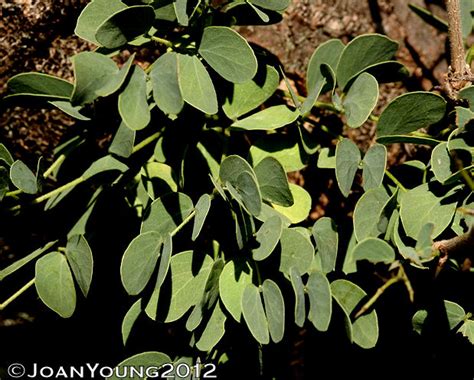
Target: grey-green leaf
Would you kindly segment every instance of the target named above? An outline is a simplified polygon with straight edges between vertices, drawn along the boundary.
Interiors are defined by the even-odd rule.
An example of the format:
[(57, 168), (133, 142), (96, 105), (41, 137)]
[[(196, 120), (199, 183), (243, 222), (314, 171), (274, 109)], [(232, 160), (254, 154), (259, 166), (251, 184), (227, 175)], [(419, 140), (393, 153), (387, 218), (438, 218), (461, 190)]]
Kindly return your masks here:
[(198, 52), (211, 67), (220, 75), (225, 79), (234, 83), (242, 83), (251, 80), (255, 75), (257, 71), (257, 60), (252, 49), (246, 40), (235, 31), (230, 28), (223, 26), (210, 26), (204, 29)]
[(127, 312), (122, 322), (121, 330), (122, 334), (122, 340), (124, 347), (127, 342), (133, 326), (142, 312), (142, 299), (140, 298), (133, 304)]
[(362, 161), (363, 172), (362, 173), (363, 183), (363, 187), (365, 191), (381, 186), (384, 177), (386, 165), (387, 157), (387, 150), (385, 146), (377, 143), (372, 146), (369, 149), (366, 153)]
[(101, 158), (93, 163), (82, 175), (83, 179), (88, 179), (100, 173), (108, 171), (116, 170), (122, 173), (128, 170), (128, 166), (122, 163), (113, 157), (109, 155)]
[(310, 274), (306, 286), (307, 293), (309, 298), (310, 308), (308, 318), (313, 324), (318, 331), (327, 331), (332, 315), (332, 301), (330, 284), (326, 277), (322, 272), (317, 271)]
[(335, 224), (331, 218), (323, 217), (316, 221), (312, 229), (312, 233), (316, 241), (317, 253), (320, 257), (322, 270), (324, 274), (335, 270), (338, 248), (338, 235)]
[(361, 155), (359, 149), (356, 144), (347, 138), (346, 138), (339, 142), (336, 148), (336, 177), (339, 188), (342, 194), (346, 197), (349, 195), (359, 164), (361, 160)]
[(432, 151), (431, 158), (431, 166), (434, 174), (437, 180), (442, 183), (445, 181), (453, 174), (450, 168), (451, 166), (451, 157), (448, 151), (448, 147), (446, 142), (438, 144)]
[(260, 214), (262, 205), (262, 199), (260, 191), (254, 175), (251, 172), (245, 171), (238, 175), (235, 184), (235, 188), (241, 197), (244, 204), (247, 209), (252, 215), (257, 216)]
[(263, 282), (262, 289), (266, 316), (271, 339), (274, 343), (278, 343), (283, 339), (285, 326), (285, 308), (284, 299), (281, 290), (275, 282), (269, 279), (267, 279)]
[(135, 140), (136, 132), (129, 128), (122, 122), (117, 130), (115, 135), (109, 148), (108, 152), (116, 155), (120, 157), (127, 158), (132, 154)]
[[(106, 379), (109, 380), (118, 380), (122, 379), (129, 380), (137, 379), (131, 369), (132, 368), (138, 373), (144, 368), (159, 368), (165, 364), (173, 363), (171, 359), (168, 355), (160, 352), (151, 351), (149, 352), (143, 352), (132, 356), (126, 359), (116, 366), (113, 371), (114, 375)], [(123, 376), (123, 374), (129, 374), (129, 376)], [(120, 377), (116, 375), (120, 373)], [(152, 374), (155, 371), (151, 371)]]
[(222, 310), (219, 302), (217, 302), (215, 306), (211, 316), (205, 328), (195, 346), (201, 351), (207, 352), (211, 350), (220, 340), (223, 336), (225, 332), (225, 326), (226, 316)]
[(286, 9), (290, 3), (290, 0), (251, 0), (251, 3), (265, 9), (276, 11), (282, 11)]
[(266, 101), (276, 90), (279, 84), (279, 76), (277, 71), (273, 67), (266, 65), (261, 75), (259, 70), (254, 78), (243, 83), (234, 84), (231, 94), (226, 99), (222, 107), (223, 111), (229, 118), (234, 120), (239, 117), (251, 111)]
[(252, 270), (247, 262), (241, 261), (236, 261), (232, 260), (225, 265), (219, 277), (219, 291), (220, 297), (227, 310), (238, 323), (240, 320), (242, 310), (241, 303), (243, 292), (247, 285), (252, 283)]
[(95, 39), (103, 46), (109, 49), (113, 49), (118, 48), (124, 45), (128, 42), (148, 31), (151, 27), (155, 19), (155, 15), (153, 7), (146, 5), (137, 5), (135, 6), (130, 6), (117, 11), (103, 21), (98, 27), (95, 34)]
[(146, 73), (138, 66), (134, 66), (132, 73), (126, 86), (119, 96), (118, 101), (118, 109), (121, 117), (126, 126), (133, 130), (140, 130), (145, 128), (150, 123), (151, 117), (147, 100), (146, 79)]
[(153, 65), (151, 70), (150, 77), (153, 89), (153, 97), (157, 105), (164, 113), (176, 115), (181, 111), (184, 105), (184, 102), (179, 85), (178, 78), (178, 57), (176, 53), (172, 52), (168, 52), (157, 59)]
[(83, 10), (78, 18), (74, 33), (81, 38), (100, 46), (100, 43), (95, 39), (95, 34), (98, 28), (102, 23), (104, 21), (114, 13), (127, 7), (125, 4), (118, 0), (93, 0)]
[(207, 216), (209, 212), (211, 205), (211, 197), (207, 194), (203, 194), (199, 199), (195, 206), (196, 214), (194, 220), (192, 235), (192, 241), (196, 240), (200, 233), (205, 222)]
[(314, 248), (309, 239), (296, 229), (284, 229), (280, 238), (281, 252), (281, 257), (279, 270), (286, 274), (290, 274), (290, 268), (295, 267), (300, 275), (306, 274), (311, 265), (314, 255)]
[(295, 295), (295, 303), (294, 312), (295, 322), (298, 327), (303, 327), (305, 320), (306, 316), (305, 297), (304, 286), (301, 277), (297, 268), (293, 266), (290, 270), (290, 278), (291, 282)]
[(93, 272), (93, 258), (91, 249), (85, 237), (80, 235), (69, 236), (66, 248), (66, 257), (76, 280), (84, 296), (87, 297), (92, 280)]
[(180, 193), (169, 193), (154, 201), (151, 205), (149, 212), (142, 224), (141, 232), (154, 231), (158, 232), (164, 236), (167, 234), (172, 233), (183, 220), (191, 214), (194, 209), (192, 201), (186, 194)]
[[(352, 331), (354, 343), (365, 349), (373, 348), (377, 343), (379, 331), (377, 315), (375, 309), (369, 313), (361, 316), (352, 322)], [(331, 291), (334, 298), (341, 307), (347, 316), (351, 316), (366, 294), (360, 287), (346, 280), (337, 280), (331, 283)]]
[(343, 106), (349, 127), (354, 128), (359, 127), (366, 122), (371, 113), (376, 106), (379, 94), (378, 83), (376, 79), (371, 75), (367, 73), (361, 73), (351, 85), (343, 101)]
[(145, 287), (149, 281), (154, 271), (160, 254), (163, 241), (163, 236), (154, 231), (150, 231), (141, 234), (134, 238), (127, 248), (123, 256), (120, 271), (123, 286), (129, 295), (138, 295)]
[(398, 47), (397, 43), (385, 36), (377, 34), (367, 34), (354, 38), (344, 49), (338, 63), (336, 76), (339, 86), (343, 89), (348, 84), (351, 79), (366, 69), (366, 68), (375, 64), (389, 60), (393, 57)]
[(36, 194), (38, 191), (37, 179), (33, 172), (21, 161), (17, 160), (11, 165), (10, 170), (10, 178), (13, 184), (20, 190), (28, 194)]
[(451, 222), (456, 209), (456, 202), (447, 203), (430, 191), (427, 184), (423, 184), (402, 194), (400, 205), (400, 215), (403, 226), (408, 236), (416, 240), (423, 226), (428, 223), (433, 223), (434, 229), (432, 237), (435, 238), (441, 234)]
[(252, 249), (252, 253), (254, 260), (259, 261), (266, 259), (274, 250), (278, 243), (280, 239), (282, 232), (283, 224), (282, 219), (278, 216), (272, 216), (265, 221), (262, 225), (258, 231), (256, 235), (256, 240), (260, 245), (256, 248)]
[(418, 92), (412, 92), (401, 95), (391, 101), (381, 114), (377, 127), (377, 136), (398, 135), (406, 134), (439, 122), (444, 117), (446, 110), (446, 101), (439, 95), (429, 92)]
[(354, 232), (358, 242), (368, 237), (376, 237), (383, 232), (382, 227), (381, 219), (383, 211), (387, 204), (390, 198), (384, 188), (375, 188), (364, 193), (355, 206), (353, 219), (354, 225)]
[(23, 73), (16, 75), (9, 79), (7, 83), (9, 94), (5, 99), (21, 96), (25, 96), (42, 97), (50, 99), (60, 99), (69, 100), (73, 91), (73, 85), (67, 81), (47, 74), (30, 72), (31, 73)]
[(255, 166), (255, 172), (263, 200), (286, 207), (292, 206), (294, 203), (293, 197), (290, 190), (286, 174), (282, 166), (278, 160), (272, 157), (266, 157)]
[(35, 278), (35, 283), (36, 289), (41, 300), (51, 309), (64, 318), (70, 318), (74, 312), (76, 305), (76, 294), (73, 277), (65, 256), (58, 252), (52, 252), (36, 261)]
[(217, 96), (211, 79), (206, 69), (197, 56), (191, 56), (179, 54), (178, 57), (178, 81), (182, 96), (185, 102), (207, 114), (216, 114), (218, 110)]
[(5, 163), (9, 166), (11, 166), (13, 164), (14, 160), (11, 154), (5, 146), (4, 144), (0, 143), (0, 161), (6, 162)]
[(48, 103), (52, 105), (68, 115), (78, 120), (87, 121), (92, 120), (88, 117), (81, 114), (80, 112), (82, 108), (81, 106), (73, 106), (69, 101), (61, 100), (56, 100), (54, 101), (49, 101)]
[(251, 115), (243, 119), (237, 121), (232, 124), (232, 128), (247, 130), (272, 130), (283, 127), (296, 121), (299, 116), (299, 112), (291, 110), (285, 105), (276, 105), (278, 106), (273, 106)]
[(250, 331), (256, 340), (261, 344), (268, 344), (270, 339), (269, 336), (269, 328), (259, 290), (254, 284), (248, 284), (245, 289), (242, 296), (242, 314)]
[(363, 260), (367, 260), (373, 263), (378, 263), (380, 262), (388, 264), (392, 263), (395, 259), (395, 251), (388, 243), (383, 240), (376, 238), (369, 237), (359, 242), (355, 247), (352, 253), (354, 261)]
[(460, 332), (464, 337), (468, 338), (469, 342), (472, 344), (474, 344), (474, 321), (472, 320), (466, 320), (463, 325), (459, 328), (458, 332)]

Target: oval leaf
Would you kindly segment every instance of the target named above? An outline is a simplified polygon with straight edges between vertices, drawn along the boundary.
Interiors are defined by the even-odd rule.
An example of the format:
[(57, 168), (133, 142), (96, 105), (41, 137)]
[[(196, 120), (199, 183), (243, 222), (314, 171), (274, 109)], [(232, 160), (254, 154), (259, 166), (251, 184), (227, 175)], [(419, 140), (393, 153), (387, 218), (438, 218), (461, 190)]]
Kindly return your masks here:
[(259, 290), (254, 284), (248, 284), (243, 293), (241, 302), (243, 316), (250, 331), (256, 340), (261, 344), (269, 344), (269, 326), (265, 314)]
[(365, 191), (381, 186), (384, 177), (386, 165), (387, 157), (387, 151), (386, 147), (380, 144), (374, 144), (366, 153), (362, 162), (363, 170), (362, 176), (363, 180), (363, 187)]
[(355, 206), (353, 219), (355, 235), (358, 241), (360, 241), (368, 237), (376, 237), (384, 232), (379, 227), (383, 211), (387, 204), (390, 198), (384, 188), (377, 188), (368, 191), (362, 195)]
[(251, 80), (255, 75), (257, 71), (257, 60), (253, 51), (247, 41), (235, 31), (227, 27), (221, 26), (208, 26), (204, 31), (198, 52), (213, 69), (226, 80), (236, 83), (242, 83)]
[(322, 270), (324, 274), (335, 270), (338, 248), (338, 234), (334, 223), (331, 218), (323, 217), (316, 221), (312, 229), (312, 233), (315, 239), (318, 251), (317, 253), (320, 257)]
[(146, 73), (138, 66), (134, 66), (132, 74), (125, 88), (119, 96), (118, 103), (119, 114), (126, 126), (133, 130), (140, 130), (145, 128), (149, 124), (151, 117), (147, 100), (146, 79)]
[(290, 182), (289, 186), (294, 201), (293, 205), (289, 207), (285, 207), (277, 205), (273, 205), (277, 211), (285, 216), (290, 220), (292, 224), (296, 224), (301, 222), (305, 220), (308, 216), (311, 209), (312, 201), (310, 194), (303, 188)]
[(386, 242), (378, 238), (368, 238), (363, 240), (357, 244), (352, 252), (353, 258), (354, 261), (363, 260), (367, 260), (373, 263), (377, 263), (382, 262), (388, 264), (392, 263), (395, 259), (395, 252), (393, 248)]
[(306, 315), (305, 299), (304, 286), (301, 277), (297, 268), (293, 266), (290, 270), (290, 278), (294, 293), (295, 293), (295, 306), (294, 310), (295, 322), (298, 327), (303, 327), (305, 321)]
[(278, 343), (283, 339), (285, 326), (285, 308), (284, 299), (280, 289), (276, 283), (269, 279), (267, 279), (263, 282), (262, 289), (266, 315), (268, 322), (268, 326), (271, 338), (273, 342)]
[(85, 237), (81, 235), (76, 235), (68, 238), (68, 241), (66, 247), (66, 257), (76, 280), (84, 296), (87, 297), (92, 279), (93, 271), (93, 258), (91, 249)]
[(296, 121), (299, 116), (299, 112), (290, 110), (286, 105), (278, 105), (267, 108), (248, 117), (237, 121), (232, 124), (232, 128), (247, 130), (272, 130), (283, 127)]
[(351, 85), (343, 101), (343, 106), (349, 127), (354, 128), (359, 127), (366, 122), (377, 103), (379, 92), (377, 80), (371, 75), (367, 73), (361, 73)]
[(252, 253), (254, 260), (260, 261), (265, 259), (273, 252), (279, 241), (282, 233), (283, 224), (282, 219), (278, 216), (272, 216), (265, 221), (258, 231), (256, 235), (256, 241), (260, 244), (256, 249), (252, 249)]
[(279, 161), (272, 157), (266, 157), (255, 166), (255, 172), (263, 199), (274, 204), (277, 204), (281, 206), (288, 207), (292, 206), (294, 203), (293, 197), (289, 187), (287, 176), (282, 166)]
[(380, 116), (377, 126), (377, 132), (378, 136), (396, 135), (401, 135), (409, 133), (436, 123), (444, 117), (446, 109), (446, 101), (440, 96), (436, 94), (428, 92), (412, 92), (406, 94), (400, 95), (389, 103)]
[(204, 330), (196, 344), (196, 346), (200, 351), (208, 352), (213, 349), (223, 336), (225, 332), (225, 326), (226, 316), (222, 310), (219, 302), (217, 302), (210, 318)]
[(38, 191), (37, 179), (33, 172), (21, 161), (17, 160), (11, 165), (10, 170), (10, 178), (13, 184), (20, 190), (28, 194), (36, 194)]
[(135, 323), (140, 315), (142, 311), (142, 299), (140, 298), (132, 305), (126, 314), (122, 322), (121, 330), (122, 334), (122, 341), (124, 346), (126, 345), (128, 338)]
[(339, 142), (336, 148), (336, 177), (338, 185), (342, 194), (346, 197), (349, 195), (361, 159), (361, 155), (359, 149), (356, 144), (348, 139), (346, 138)]
[(51, 309), (64, 318), (70, 318), (74, 312), (76, 305), (76, 294), (73, 277), (65, 256), (58, 252), (52, 252), (36, 261), (35, 276), (35, 283), (36, 289), (41, 300)]
[(310, 307), (308, 318), (313, 324), (318, 331), (327, 331), (332, 315), (332, 305), (331, 290), (329, 282), (324, 274), (318, 271), (310, 274), (306, 286), (307, 292), (309, 297)]
[[(114, 375), (106, 379), (109, 380), (120, 380), (118, 379), (132, 380), (137, 378), (132, 371), (131, 366), (138, 374), (145, 368), (158, 368), (165, 364), (173, 363), (171, 359), (168, 355), (160, 352), (143, 352), (135, 355), (126, 359), (116, 366), (113, 371)], [(131, 376), (123, 376), (123, 374), (127, 374), (128, 372)], [(117, 376), (118, 373), (121, 376)]]
[(279, 270), (284, 273), (289, 275), (291, 267), (295, 267), (300, 275), (306, 274), (311, 265), (314, 255), (314, 248), (309, 239), (296, 229), (283, 229), (280, 241), (281, 247), (281, 258)]
[(207, 194), (203, 194), (199, 199), (195, 207), (196, 214), (194, 218), (194, 222), (192, 236), (192, 241), (196, 240), (200, 233), (205, 221), (211, 206), (211, 197)]
[(49, 75), (41, 73), (32, 73), (22, 73), (14, 76), (8, 80), (7, 85), (9, 95), (5, 99), (21, 96), (25, 96), (42, 97), (52, 99), (60, 99), (69, 100), (73, 91), (73, 85), (68, 81)]

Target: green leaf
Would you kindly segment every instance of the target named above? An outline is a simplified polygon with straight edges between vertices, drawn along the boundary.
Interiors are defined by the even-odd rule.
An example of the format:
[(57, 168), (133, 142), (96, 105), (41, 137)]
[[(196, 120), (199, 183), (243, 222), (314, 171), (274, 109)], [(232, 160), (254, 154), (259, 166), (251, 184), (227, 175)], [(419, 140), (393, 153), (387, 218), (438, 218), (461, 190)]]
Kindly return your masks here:
[(456, 303), (446, 300), (444, 300), (444, 304), (449, 325), (449, 328), (452, 330), (464, 320), (466, 316), (466, 312), (465, 311), (461, 306)]
[(367, 73), (361, 73), (351, 85), (343, 101), (343, 106), (349, 127), (354, 128), (358, 128), (366, 122), (377, 103), (379, 92), (377, 80), (371, 75)]
[(295, 306), (294, 310), (295, 322), (298, 327), (303, 327), (305, 320), (306, 316), (305, 299), (304, 286), (301, 277), (297, 268), (293, 266), (290, 270), (290, 278), (291, 282), (295, 295)]
[(133, 326), (142, 312), (142, 299), (140, 298), (133, 304), (127, 312), (122, 322), (121, 330), (122, 334), (122, 340), (124, 347), (127, 342)]
[(471, 85), (464, 88), (461, 91), (460, 90), (458, 95), (459, 99), (464, 99), (468, 101), (469, 105), (469, 109), (472, 111), (474, 111), (474, 86)]
[(57, 242), (55, 241), (48, 243), (44, 246), (35, 250), (31, 253), (24, 257), (16, 261), (12, 264), (5, 268), (0, 271), (0, 282), (5, 278), (18, 270), (51, 248)]
[(446, 109), (446, 101), (439, 95), (433, 93), (432, 92), (412, 92), (400, 95), (389, 103), (380, 116), (377, 126), (377, 136), (397, 135), (401, 135), (409, 133), (436, 123), (443, 119)]
[(292, 206), (294, 203), (293, 197), (290, 190), (286, 174), (282, 166), (277, 159), (270, 157), (266, 157), (255, 166), (255, 172), (263, 199), (267, 201), (281, 206), (288, 207)]
[(88, 179), (100, 173), (108, 171), (116, 170), (122, 173), (128, 170), (128, 166), (122, 163), (113, 157), (109, 155), (101, 158), (93, 163), (82, 175), (83, 179)]
[(285, 326), (285, 308), (284, 299), (280, 289), (276, 283), (269, 279), (266, 279), (263, 283), (262, 288), (265, 310), (268, 323), (269, 332), (272, 340), (274, 343), (278, 343), (283, 339)]
[(267, 65), (263, 68), (262, 73), (258, 72), (254, 78), (243, 83), (233, 84), (232, 91), (226, 99), (222, 107), (223, 111), (229, 118), (233, 120), (251, 111), (266, 101), (276, 90), (279, 84), (279, 75), (275, 68)]
[(213, 349), (220, 340), (223, 336), (225, 332), (225, 326), (226, 316), (222, 310), (219, 302), (217, 302), (214, 309), (212, 314), (203, 332), (196, 344), (196, 347), (201, 351), (207, 352)]
[(352, 252), (352, 258), (354, 261), (364, 260), (368, 260), (369, 262), (376, 263), (382, 262), (383, 263), (388, 264), (392, 263), (395, 259), (395, 251), (388, 243), (383, 240), (376, 238), (369, 237), (359, 242), (355, 247)]
[(359, 149), (356, 144), (349, 139), (345, 138), (336, 145), (336, 177), (339, 188), (342, 194), (346, 197), (349, 195), (355, 176), (361, 160), (361, 155)]
[(286, 9), (289, 5), (290, 4), (290, 0), (250, 0), (252, 4), (256, 5), (262, 8), (275, 11), (282, 11)]
[(0, 161), (6, 162), (5, 163), (9, 166), (11, 166), (14, 162), (14, 160), (11, 154), (5, 146), (4, 144), (0, 143)]
[(309, 89), (308, 95), (300, 109), (301, 116), (306, 114), (306, 113), (310, 112), (315, 103), (322, 91), (333, 90), (335, 86), (336, 81), (334, 72), (332, 68), (323, 62), (318, 68), (320, 75), (317, 76), (317, 81), (312, 88)]
[(134, 66), (132, 74), (126, 86), (119, 96), (118, 101), (118, 109), (121, 117), (126, 126), (133, 130), (140, 130), (145, 128), (150, 123), (151, 117), (147, 100), (146, 79), (146, 73), (138, 66)]
[(178, 115), (184, 106), (184, 102), (179, 85), (178, 76), (178, 55), (173, 52), (168, 52), (161, 56), (154, 62), (150, 73), (150, 77), (153, 89), (153, 97), (158, 107), (166, 114)]
[(312, 233), (315, 239), (318, 251), (317, 253), (321, 260), (322, 272), (324, 273), (328, 273), (335, 270), (338, 248), (338, 235), (335, 224), (331, 218), (323, 217), (316, 221), (312, 229)]
[(412, 320), (412, 325), (415, 332), (421, 335), (423, 331), (423, 327), (427, 317), (428, 317), (428, 313), (427, 310), (419, 310), (413, 315)]
[(466, 320), (463, 325), (459, 328), (458, 332), (462, 334), (464, 337), (468, 338), (469, 342), (472, 344), (474, 344), (474, 321), (472, 320)]
[(290, 274), (290, 268), (295, 267), (300, 275), (306, 274), (311, 265), (314, 255), (314, 248), (309, 239), (297, 230), (295, 229), (283, 229), (280, 241), (281, 249), (281, 258), (279, 270), (286, 274)]
[(32, 171), (21, 161), (17, 160), (11, 165), (10, 170), (10, 178), (12, 182), (17, 188), (25, 193), (30, 194), (36, 194), (38, 191), (38, 186), (36, 177)]
[(35, 276), (35, 283), (36, 289), (41, 300), (51, 309), (64, 318), (70, 318), (74, 312), (76, 305), (76, 294), (73, 277), (65, 256), (58, 252), (51, 252), (36, 261)]
[(132, 68), (132, 64), (135, 57), (135, 53), (133, 53), (123, 65), (120, 69), (116, 68), (115, 74), (111, 75), (101, 88), (96, 91), (97, 95), (104, 97), (111, 95), (120, 89), (124, 84), (128, 76), (128, 75)]
[(403, 226), (408, 236), (416, 240), (423, 226), (428, 223), (434, 223), (433, 239), (441, 234), (451, 222), (456, 209), (456, 202), (446, 203), (442, 197), (438, 197), (430, 191), (427, 184), (423, 184), (402, 194), (400, 205), (400, 215)]
[(436, 16), (425, 8), (412, 3), (408, 4), (408, 5), (411, 10), (424, 21), (435, 28), (443, 32), (448, 32), (448, 23), (444, 20)]
[(301, 222), (305, 220), (308, 216), (311, 209), (312, 201), (310, 194), (303, 188), (290, 182), (289, 187), (294, 200), (294, 204), (289, 207), (285, 207), (277, 205), (272, 205), (277, 211), (285, 216), (290, 220), (292, 224), (296, 224)]
[(214, 86), (210, 77), (204, 66), (196, 56), (191, 56), (178, 54), (178, 81), (182, 96), (184, 101), (203, 112), (207, 114), (216, 114), (218, 110), (217, 97)]
[(417, 253), (421, 258), (426, 259), (431, 257), (433, 253), (433, 249), (432, 247), (433, 243), (433, 239), (432, 237), (434, 229), (434, 223), (426, 223), (421, 229), (417, 239), (415, 249)]
[(256, 240), (260, 245), (256, 248), (252, 249), (252, 255), (254, 260), (259, 261), (266, 259), (275, 249), (280, 239), (282, 233), (283, 223), (280, 217), (276, 216), (272, 216), (265, 221), (262, 225), (258, 231), (256, 235)]
[[(319, 45), (313, 53), (309, 61), (307, 71), (306, 85), (308, 94), (314, 91), (315, 87), (325, 79), (321, 71), (321, 65), (324, 64), (328, 65), (333, 71), (336, 71), (337, 64), (344, 48), (344, 44), (338, 39), (331, 39)], [(327, 85), (320, 90), (323, 93), (329, 90)]]
[[(82, 52), (72, 57), (73, 66), (75, 75), (75, 81), (74, 90), (71, 96), (71, 103), (74, 105), (84, 105), (92, 102), (104, 93), (103, 90), (111, 80), (115, 79), (119, 71), (115, 63), (109, 58), (101, 54), (93, 52)], [(105, 92), (106, 96), (109, 91)]]
[(52, 105), (68, 115), (76, 119), (83, 121), (87, 121), (91, 120), (90, 118), (80, 113), (80, 110), (83, 108), (80, 106), (74, 106), (68, 101), (56, 100), (58, 101), (49, 101), (48, 103)]
[(108, 150), (108, 152), (116, 155), (120, 157), (126, 158), (130, 157), (132, 153), (135, 140), (136, 132), (129, 128), (122, 122), (117, 130), (117, 131)]
[(155, 15), (153, 7), (145, 5), (134, 5), (117, 11), (103, 21), (98, 27), (95, 34), (95, 38), (99, 44), (109, 49), (113, 49), (118, 48), (124, 45), (128, 42), (145, 33), (150, 29), (155, 19)]
[(267, 318), (266, 318), (259, 290), (254, 284), (248, 284), (244, 290), (241, 303), (243, 316), (250, 331), (256, 340), (261, 344), (268, 344), (270, 340), (269, 335), (269, 328)]
[(77, 235), (69, 237), (66, 247), (66, 257), (76, 280), (84, 296), (87, 297), (89, 291), (93, 273), (93, 258), (91, 249), (85, 237), (81, 235)]
[(73, 85), (68, 81), (46, 74), (29, 72), (31, 73), (22, 73), (14, 76), (8, 80), (7, 84), (9, 95), (3, 99), (7, 100), (11, 98), (23, 96), (34, 97), (39, 97), (49, 99), (60, 99), (69, 100), (73, 91)]
[(284, 134), (275, 133), (266, 136), (255, 141), (250, 148), (250, 153), (254, 167), (255, 166), (266, 157), (272, 157), (278, 160), (281, 164), (286, 172), (297, 171), (303, 169), (306, 165), (306, 158), (304, 152), (300, 150), (300, 147), (297, 140), (291, 136)]
[(193, 258), (194, 256), (193, 251), (186, 251), (172, 256), (171, 261), (171, 298), (168, 312), (165, 321), (167, 323), (175, 321), (182, 317), (191, 307), (199, 303), (202, 299), (206, 283), (213, 265), (213, 261), (210, 256), (205, 255), (203, 260), (197, 263)]
[(74, 33), (81, 38), (100, 46), (100, 43), (95, 38), (95, 34), (98, 28), (109, 16), (118, 11), (126, 8), (125, 4), (118, 0), (94, 0), (85, 7), (78, 18)]
[(180, 193), (169, 193), (159, 198), (152, 203), (148, 214), (143, 221), (141, 229), (142, 232), (152, 231), (156, 231), (164, 236), (174, 231), (178, 225), (182, 223), (184, 219), (190, 215), (194, 209), (192, 201), (186, 194)]
[(368, 67), (378, 63), (390, 60), (395, 54), (399, 45), (394, 41), (385, 36), (377, 34), (366, 34), (355, 38), (344, 48), (338, 63), (336, 75), (339, 86), (343, 89), (350, 81), (354, 77), (358, 75)]
[(162, 235), (154, 231), (149, 231), (141, 234), (134, 238), (127, 248), (122, 258), (120, 272), (123, 286), (129, 295), (137, 295), (145, 288), (151, 277), (155, 269), (160, 254), (163, 241)]
[(290, 110), (286, 105), (276, 105), (278, 106), (273, 106), (251, 115), (235, 122), (230, 126), (236, 129), (251, 130), (272, 130), (283, 127), (296, 121), (299, 116), (299, 112)]
[(474, 11), (474, 4), (472, 0), (460, 0), (459, 4), (460, 8), (461, 22), (462, 36), (465, 40), (471, 33), (473, 28), (473, 22), (472, 11)]
[(326, 277), (322, 272), (317, 271), (310, 274), (306, 285), (306, 289), (309, 297), (310, 308), (308, 318), (313, 324), (318, 331), (327, 331), (332, 315), (332, 301), (330, 284)]
[(192, 241), (196, 240), (200, 233), (205, 221), (211, 206), (211, 197), (207, 194), (203, 194), (199, 199), (195, 206), (196, 214), (194, 220), (193, 230), (192, 235)]
[[(121, 379), (130, 380), (137, 379), (134, 373), (138, 373), (145, 368), (158, 368), (166, 364), (172, 363), (171, 358), (167, 355), (163, 353), (159, 352), (149, 351), (151, 352), (143, 352), (132, 356), (126, 359), (116, 366), (113, 371), (114, 375), (106, 379), (109, 380), (117, 380)], [(123, 374), (129, 374), (129, 376), (124, 377)], [(152, 375), (156, 371), (150, 371)], [(133, 372), (132, 367), (137, 372)], [(120, 373), (120, 377), (116, 376)]]
[[(352, 322), (353, 342), (365, 349), (373, 348), (377, 343), (379, 331), (377, 315), (374, 309), (369, 313), (361, 316)], [(339, 304), (347, 316), (351, 316), (366, 294), (360, 287), (346, 280), (337, 280), (331, 283), (331, 288), (332, 294), (337, 303)]]
[(387, 151), (386, 147), (380, 144), (375, 144), (369, 148), (364, 157), (362, 161), (363, 173), (362, 172), (363, 183), (363, 187), (365, 191), (375, 188), (380, 187), (382, 183), (384, 177), (386, 165), (387, 157)]
[(252, 49), (246, 40), (235, 31), (230, 28), (222, 26), (209, 26), (204, 29), (198, 52), (204, 59), (220, 76), (229, 81), (235, 83), (243, 83), (252, 79), (255, 75), (257, 71), (257, 60)]
[(147, 162), (142, 168), (140, 172), (144, 188), (149, 196), (153, 200), (162, 195), (171, 192), (176, 192), (178, 188), (173, 170), (170, 166), (159, 162)]
[(353, 219), (354, 225), (354, 232), (357, 239), (359, 241), (363, 240), (368, 237), (376, 237), (385, 231), (381, 228), (384, 224), (381, 220), (385, 208), (390, 199), (384, 188), (375, 188), (364, 193), (355, 206)]
[(453, 174), (450, 168), (451, 166), (451, 157), (448, 151), (448, 146), (446, 142), (438, 144), (432, 151), (431, 158), (431, 164), (434, 175), (437, 180), (442, 183), (445, 181)]
[(240, 319), (242, 311), (241, 304), (243, 292), (247, 285), (252, 283), (252, 270), (247, 262), (241, 261), (242, 260), (236, 261), (232, 260), (225, 265), (219, 277), (219, 293), (222, 301), (227, 310), (238, 323)]
[(391, 135), (389, 136), (383, 136), (377, 137), (377, 142), (386, 145), (394, 143), (399, 143), (418, 144), (423, 145), (434, 146), (438, 145), (441, 141), (428, 137), (423, 137), (408, 135)]
[(187, 10), (188, 0), (174, 0), (173, 4), (177, 19), (180, 25), (184, 26), (188, 26), (189, 20), (189, 18), (187, 14)]

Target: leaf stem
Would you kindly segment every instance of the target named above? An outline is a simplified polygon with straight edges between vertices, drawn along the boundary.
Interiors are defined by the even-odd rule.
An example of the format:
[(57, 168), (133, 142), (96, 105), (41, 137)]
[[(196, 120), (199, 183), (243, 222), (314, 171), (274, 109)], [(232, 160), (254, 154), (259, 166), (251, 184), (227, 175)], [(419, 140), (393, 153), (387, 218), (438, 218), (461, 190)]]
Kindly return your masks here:
[(37, 198), (32, 202), (35, 204), (40, 203), (48, 199), (49, 199), (65, 190), (69, 189), (87, 180), (83, 177), (81, 176), (77, 178), (41, 196)]
[(194, 218), (196, 214), (196, 210), (193, 210), (190, 215), (183, 220), (176, 228), (176, 229), (171, 232), (169, 236), (173, 237), (188, 223)]
[(5, 196), (8, 197), (14, 197), (22, 193), (23, 191), (19, 189), (15, 190), (14, 190), (6, 193)]
[(8, 305), (16, 299), (26, 291), (32, 286), (34, 285), (35, 279), (34, 277), (32, 280), (31, 280), (17, 291), (15, 293), (2, 303), (0, 305), (0, 311), (5, 309)]
[(388, 288), (394, 284), (402, 280), (399, 276), (397, 276), (390, 279), (382, 286), (378, 288), (376, 292), (360, 309), (355, 315), (354, 318), (357, 319), (373, 306), (373, 305)]
[(408, 191), (406, 187), (404, 187), (402, 183), (391, 173), (387, 170), (385, 170), (385, 175), (390, 178), (392, 182), (394, 182), (397, 186), (399, 188), (403, 191), (406, 192)]
[(52, 172), (62, 164), (66, 158), (66, 155), (62, 154), (53, 162), (53, 163), (48, 169), (47, 168), (43, 174), (44, 179), (45, 178), (48, 178)]
[(142, 141), (133, 147), (132, 151), (132, 155), (133, 154), (137, 152), (156, 140), (161, 136), (161, 131), (159, 131), (146, 138)]
[(174, 46), (172, 42), (166, 39), (160, 37), (152, 36), (151, 35), (151, 39), (156, 42), (160, 44), (164, 45), (170, 48), (173, 48)]

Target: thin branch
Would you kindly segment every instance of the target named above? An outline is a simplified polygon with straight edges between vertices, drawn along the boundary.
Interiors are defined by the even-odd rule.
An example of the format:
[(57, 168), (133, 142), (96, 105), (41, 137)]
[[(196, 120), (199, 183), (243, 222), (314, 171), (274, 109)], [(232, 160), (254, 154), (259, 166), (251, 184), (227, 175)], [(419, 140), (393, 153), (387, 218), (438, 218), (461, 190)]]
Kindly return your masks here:
[(15, 300), (22, 294), (26, 291), (32, 286), (34, 285), (35, 279), (34, 277), (32, 280), (31, 280), (6, 300), (2, 303), (0, 305), (0, 311), (4, 310), (9, 304)]

